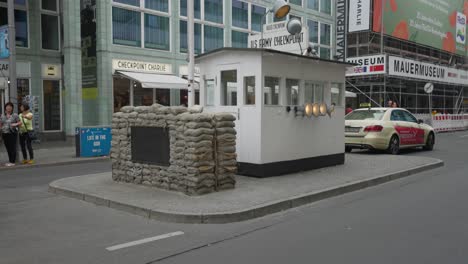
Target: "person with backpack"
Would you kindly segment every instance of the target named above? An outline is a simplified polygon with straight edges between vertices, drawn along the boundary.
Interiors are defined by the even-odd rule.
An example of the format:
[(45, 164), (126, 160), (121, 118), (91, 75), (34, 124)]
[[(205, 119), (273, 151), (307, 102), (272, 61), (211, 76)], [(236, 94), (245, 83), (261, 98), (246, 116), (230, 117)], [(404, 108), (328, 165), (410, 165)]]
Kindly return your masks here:
[[(35, 139), (33, 125), (33, 113), (30, 112), (30, 107), (26, 104), (22, 104), (20, 107), (21, 114), (20, 112), (19, 118), (21, 122), (21, 126), (19, 128), (19, 134), (21, 149), (23, 157), (22, 164), (34, 164), (34, 154), (31, 141)], [(29, 153), (29, 160), (28, 157), (28, 151)]]

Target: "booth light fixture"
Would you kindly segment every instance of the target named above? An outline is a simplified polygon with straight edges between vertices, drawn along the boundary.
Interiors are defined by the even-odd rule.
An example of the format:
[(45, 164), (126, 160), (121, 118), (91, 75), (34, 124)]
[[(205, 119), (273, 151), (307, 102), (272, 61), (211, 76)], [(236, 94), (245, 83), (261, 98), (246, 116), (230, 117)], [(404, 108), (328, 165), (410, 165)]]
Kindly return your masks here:
[(305, 108), (304, 112), (307, 117), (311, 117), (313, 113), (312, 110), (313, 112), (313, 107), (311, 103), (307, 103), (306, 105), (305, 103), (304, 110)]
[(327, 105), (325, 103), (321, 103), (319, 109), (320, 114), (321, 116), (325, 116), (328, 112)]
[(277, 19), (281, 19), (285, 17), (289, 14), (291, 8), (289, 4), (288, 4), (283, 0), (277, 0), (274, 5), (271, 11)]
[(318, 103), (314, 103), (312, 107), (312, 112), (313, 116), (318, 117), (320, 114), (320, 107)]

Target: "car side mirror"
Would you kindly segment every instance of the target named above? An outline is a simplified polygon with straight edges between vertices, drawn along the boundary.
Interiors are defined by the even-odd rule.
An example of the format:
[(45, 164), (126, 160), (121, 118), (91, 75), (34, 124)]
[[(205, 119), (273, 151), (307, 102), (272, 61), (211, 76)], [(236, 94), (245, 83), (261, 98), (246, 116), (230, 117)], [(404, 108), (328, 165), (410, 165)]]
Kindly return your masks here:
[(419, 119), (418, 122), (418, 124), (423, 124), (425, 122), (421, 119)]

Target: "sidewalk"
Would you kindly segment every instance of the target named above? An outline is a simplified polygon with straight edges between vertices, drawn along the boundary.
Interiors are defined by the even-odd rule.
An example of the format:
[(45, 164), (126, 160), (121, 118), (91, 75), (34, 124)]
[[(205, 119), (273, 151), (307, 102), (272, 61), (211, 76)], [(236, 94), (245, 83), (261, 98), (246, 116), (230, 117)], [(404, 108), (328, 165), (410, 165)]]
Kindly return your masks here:
[(109, 157), (102, 157), (84, 158), (76, 157), (75, 147), (72, 142), (58, 141), (56, 142), (46, 142), (38, 144), (33, 144), (34, 153), (35, 159), (35, 165), (20, 165), (22, 158), (21, 150), (18, 149), (19, 156), (19, 160), (17, 162), (17, 166), (11, 167), (5, 167), (4, 164), (8, 162), (8, 158), (6, 150), (3, 142), (0, 142), (0, 170), (17, 169), (32, 167), (39, 167), (70, 164), (83, 163), (106, 160)]
[(114, 182), (111, 177), (111, 173), (88, 175), (61, 179), (51, 183), (48, 188), (51, 192), (104, 206), (163, 221), (189, 223), (223, 223), (241, 221), (263, 216), (331, 197), (380, 184), (427, 170), (443, 166), (443, 161), (431, 158), (407, 156), (348, 154), (344, 165), (282, 176), (262, 179), (238, 176), (236, 189), (194, 197), (144, 186)]

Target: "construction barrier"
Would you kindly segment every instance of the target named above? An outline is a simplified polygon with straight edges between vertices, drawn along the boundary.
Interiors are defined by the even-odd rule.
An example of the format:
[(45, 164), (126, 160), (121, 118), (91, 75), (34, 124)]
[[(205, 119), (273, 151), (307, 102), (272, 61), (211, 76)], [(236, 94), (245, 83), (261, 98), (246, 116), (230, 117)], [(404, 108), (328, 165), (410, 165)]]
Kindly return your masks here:
[(450, 132), (455, 131), (468, 130), (468, 114), (439, 114), (435, 115), (425, 114), (417, 114), (415, 115), (418, 119), (422, 119), (426, 123), (432, 126), (436, 132)]

